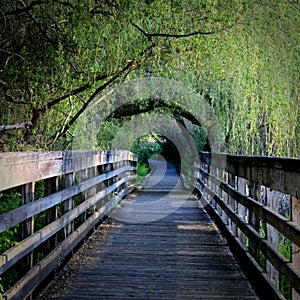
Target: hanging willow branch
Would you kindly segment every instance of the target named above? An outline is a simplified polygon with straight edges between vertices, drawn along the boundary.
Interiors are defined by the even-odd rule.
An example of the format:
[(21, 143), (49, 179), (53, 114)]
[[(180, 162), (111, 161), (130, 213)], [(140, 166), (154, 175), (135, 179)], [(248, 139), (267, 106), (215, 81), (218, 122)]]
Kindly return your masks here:
[[(25, 4), (23, 0), (18, 0), (19, 3), (23, 6), (26, 11), (27, 14), (34, 23), (38, 28), (40, 32), (44, 35), (45, 39), (58, 51), (59, 51), (59, 47), (56, 44), (49, 36), (35, 16), (32, 14), (30, 10), (26, 10), (27, 9), (27, 5)], [(68, 62), (70, 66), (74, 71), (77, 74), (81, 74), (85, 72), (79, 71), (78, 71), (76, 67), (71, 60), (66, 54), (63, 54), (63, 56)]]

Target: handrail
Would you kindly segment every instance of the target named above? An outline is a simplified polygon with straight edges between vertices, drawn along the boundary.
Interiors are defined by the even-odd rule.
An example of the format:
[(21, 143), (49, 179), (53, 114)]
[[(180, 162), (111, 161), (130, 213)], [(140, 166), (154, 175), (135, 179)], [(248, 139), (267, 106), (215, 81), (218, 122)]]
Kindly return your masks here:
[[(5, 233), (13, 228), (18, 228), (21, 239), (12, 247), (0, 254), (0, 277), (6, 277), (13, 267), (26, 271), (18, 277), (10, 288), (2, 294), (2, 299), (24, 299), (32, 294), (33, 292), (62, 261), (109, 212), (114, 209), (121, 199), (134, 189), (136, 178), (135, 174), (137, 157), (128, 151), (116, 150), (107, 150), (103, 151), (68, 151), (46, 152), (12, 153), (0, 153), (0, 190), (4, 193), (15, 188), (22, 189), (23, 202), (21, 206), (0, 215), (0, 234)], [(37, 199), (35, 186), (42, 183), (49, 190), (47, 194)], [(35, 219), (39, 216), (43, 216), (45, 223), (41, 228), (35, 228)]]
[[(251, 280), (258, 286), (257, 290), (262, 298), (271, 299), (284, 299), (288, 298), (299, 299), (300, 291), (300, 196), (300, 160), (291, 158), (252, 156), (231, 155), (223, 153), (216, 153), (200, 152), (200, 165), (195, 167), (195, 187), (204, 206), (215, 219), (230, 242), (233, 249), (242, 261), (248, 272)], [(285, 199), (289, 206), (289, 212), (284, 216), (280, 213), (278, 207), (279, 199)], [(283, 253), (281, 249), (283, 241), (290, 253)], [(282, 286), (283, 282), (290, 288), (290, 292), (283, 291)]]

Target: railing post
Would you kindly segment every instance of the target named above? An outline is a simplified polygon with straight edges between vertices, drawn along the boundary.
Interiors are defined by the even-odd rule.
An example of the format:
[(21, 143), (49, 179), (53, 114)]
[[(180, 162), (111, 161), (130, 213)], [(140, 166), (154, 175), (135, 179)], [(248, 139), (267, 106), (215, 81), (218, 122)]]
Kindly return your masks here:
[[(87, 170), (87, 179), (91, 179), (95, 177), (96, 175), (96, 171), (95, 167), (92, 167)], [(96, 190), (95, 186), (87, 190), (86, 196), (87, 194), (87, 199), (88, 199), (94, 195), (95, 195), (96, 191)], [(96, 207), (94, 206), (89, 209), (88, 214), (90, 215), (94, 213), (95, 213), (96, 209)]]
[[(22, 194), (23, 198), (23, 205), (25, 205), (29, 203), (34, 201), (35, 186), (35, 182), (31, 182), (31, 183), (26, 184), (23, 186), (23, 190)], [(35, 218), (31, 217), (21, 223), (21, 240), (23, 240), (33, 234), (34, 230), (34, 219)], [(30, 252), (29, 254), (25, 256), (23, 260), (21, 260), (21, 264), (20, 268), (21, 272), (25, 274), (27, 271), (33, 267), (33, 252)]]
[[(55, 177), (48, 180), (47, 181), (47, 192), (49, 195), (58, 191), (58, 186), (59, 182), (58, 181), (58, 177)], [(53, 206), (55, 207), (49, 208), (46, 212), (46, 223), (49, 224), (57, 219), (57, 214), (58, 214), (57, 210), (57, 206)], [(49, 249), (53, 249), (56, 247), (57, 241), (57, 234), (54, 234), (48, 241), (48, 247)]]
[[(291, 197), (292, 215), (291, 213), (292, 221), (294, 222), (298, 225), (300, 225), (300, 200), (295, 197)], [(299, 271), (300, 268), (300, 248), (298, 247), (294, 244), (292, 244), (292, 248), (291, 259), (292, 262)], [(300, 296), (293, 288), (292, 293), (292, 299), (295, 300), (300, 300)]]
[[(65, 175), (65, 187), (68, 188), (73, 186), (74, 180), (74, 173), (69, 173)], [(64, 202), (64, 213), (66, 213), (72, 209), (74, 204), (73, 201), (73, 197), (71, 197)], [(64, 229), (64, 234), (66, 238), (68, 236), (73, 232), (74, 228), (74, 222), (72, 221), (71, 223), (67, 225)]]
[[(275, 191), (268, 188), (266, 188), (266, 191), (267, 205), (272, 211), (277, 212), (278, 206), (278, 193)], [(266, 269), (268, 276), (269, 274), (270, 279), (274, 286), (278, 289), (279, 287), (279, 274), (278, 272), (272, 264), (267, 260), (266, 263)], [(266, 231), (267, 238), (271, 245), (273, 245), (277, 250), (278, 246), (278, 231), (272, 226), (268, 224), (267, 224), (266, 228), (267, 232)]]
[[(250, 211), (249, 212), (249, 224), (259, 233), (260, 221), (259, 219), (254, 212)], [(257, 200), (259, 198), (257, 194), (258, 190), (258, 184), (251, 182), (249, 184), (249, 196), (254, 199)], [(249, 242), (249, 251), (253, 258), (258, 262), (259, 260), (259, 252), (257, 248), (250, 239)]]
[[(84, 182), (87, 178), (87, 169), (82, 169), (84, 170), (79, 170), (78, 173), (77, 179), (79, 183)], [(87, 194), (86, 190), (79, 195), (79, 199), (78, 204), (79, 204), (83, 203), (86, 199)], [(81, 215), (78, 219), (80, 224), (84, 223), (86, 220), (86, 210), (85, 212), (81, 214)]]
[[(229, 173), (224, 169), (223, 171), (222, 178), (221, 178), (223, 183), (227, 183), (228, 181), (228, 177)], [(230, 219), (226, 213), (224, 213), (224, 223), (228, 226), (230, 223), (231, 222)], [(229, 197), (227, 193), (223, 192), (223, 194), (222, 192), (224, 203), (225, 201), (228, 206), (229, 201)]]
[[(235, 213), (237, 209), (236, 207), (236, 203), (235, 199), (230, 196), (228, 196), (228, 203), (230, 208), (231, 208)], [(231, 187), (235, 188), (236, 180), (235, 175), (229, 173), (228, 176), (228, 183)], [(237, 234), (237, 229), (236, 224), (234, 224), (230, 219), (230, 226), (232, 231), (236, 236)]]
[[(240, 193), (244, 195), (248, 194), (247, 193), (247, 187), (246, 180), (243, 178), (239, 178), (238, 176), (237, 181), (237, 188)], [(246, 208), (242, 205), (238, 203), (237, 206), (237, 212), (240, 217), (242, 217), (243, 221), (246, 221)], [(242, 231), (238, 229), (237, 232), (237, 234), (238, 238), (243, 246), (246, 247), (246, 237), (244, 233)]]

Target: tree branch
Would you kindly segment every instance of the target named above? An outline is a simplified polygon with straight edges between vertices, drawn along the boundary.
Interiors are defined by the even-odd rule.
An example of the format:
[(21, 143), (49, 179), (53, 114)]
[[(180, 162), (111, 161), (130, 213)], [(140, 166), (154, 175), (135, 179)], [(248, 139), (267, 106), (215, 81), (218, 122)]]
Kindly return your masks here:
[(131, 69), (131, 70), (136, 67), (135, 61), (131, 60), (128, 64), (115, 74), (106, 82), (97, 88), (94, 92), (89, 98), (83, 105), (79, 111), (75, 114), (68, 124), (64, 124), (62, 129), (57, 133), (51, 137), (47, 143), (48, 146), (52, 145), (56, 140), (66, 132), (69, 130), (70, 126), (74, 124), (77, 120), (84, 112), (90, 104), (94, 99), (95, 96), (97, 95), (106, 88), (112, 85), (114, 81), (124, 73)]
[(85, 91), (91, 87), (95, 82), (107, 79), (110, 76), (107, 74), (100, 74), (94, 78), (92, 82), (88, 82), (85, 84), (63, 95), (54, 99), (53, 99), (48, 103), (47, 104), (44, 110), (52, 108), (53, 106), (70, 97), (70, 96), (74, 96), (79, 94)]
[(229, 25), (222, 28), (218, 30), (210, 31), (201, 31), (201, 30), (184, 34), (180, 34), (164, 33), (152, 33), (148, 32), (142, 28), (142, 27), (135, 23), (132, 23), (132, 25), (136, 28), (144, 35), (149, 39), (147, 40), (151, 40), (152, 37), (157, 37), (176, 38), (185, 38), (197, 35), (210, 35), (218, 33), (231, 28), (235, 25)]
[[(48, 42), (58, 51), (59, 51), (59, 47), (56, 44), (48, 35), (41, 25), (32, 13), (28, 10), (26, 12), (28, 15), (36, 25), (41, 33), (42, 33)], [(80, 74), (84, 73), (77, 70), (77, 69), (74, 65), (71, 60), (67, 55), (63, 54), (63, 57), (67, 60), (69, 64), (76, 74)], [(28, 8), (27, 7), (23, 0), (17, 0), (18, 2), (22, 4), (24, 8)]]
[[(30, 11), (33, 7), (38, 5), (45, 4), (45, 2), (43, 1), (33, 1), (33, 2), (29, 4), (29, 5), (25, 7), (20, 9), (16, 9), (12, 11), (5, 12), (4, 15), (7, 16), (12, 15), (16, 15), (21, 13)], [(19, 2), (18, 0), (17, 2)]]
[[(113, 79), (115, 76), (119, 76), (125, 72), (129, 72), (132, 70), (131, 65), (134, 65), (135, 61), (131, 60), (126, 66), (119, 70), (113, 75), (105, 74), (99, 74), (93, 78), (93, 81), (85, 83), (85, 84), (61, 96), (53, 99), (48, 103), (47, 104), (45, 108), (40, 111), (45, 111), (50, 109), (51, 108), (55, 105), (68, 98), (71, 96), (76, 96), (81, 93), (92, 87), (93, 84), (99, 81), (105, 80), (111, 76), (112, 76)], [(151, 44), (142, 54), (146, 55), (145, 54), (146, 52), (150, 52), (145, 56), (151, 56), (152, 51), (155, 44)], [(144, 60), (143, 58), (137, 65), (141, 64)], [(97, 90), (95, 92), (97, 95)], [(127, 73), (126, 76), (128, 75)]]
[(57, 132), (53, 140), (52, 144), (56, 142), (58, 138), (61, 134), (61, 133), (65, 131), (65, 126), (66, 128), (69, 118), (70, 118), (73, 111), (74, 107), (71, 101), (72, 100), (69, 100), (70, 110), (70, 111), (67, 116), (65, 120), (61, 130), (59, 131), (61, 132)]
[(8, 88), (4, 86), (5, 87), (2, 87), (5, 97), (5, 99), (9, 102), (17, 104), (21, 104), (30, 105), (32, 104), (29, 102), (16, 100), (11, 96)]
[(21, 123), (17, 123), (13, 125), (1, 125), (0, 128), (0, 132), (3, 131), (9, 130), (22, 129), (27, 129), (27, 130), (31, 128), (32, 127), (32, 123), (29, 121)]
[[(38, 5), (49, 4), (47, 1), (34, 1), (27, 6), (19, 9), (17, 9), (10, 11), (4, 13), (5, 16), (14, 15), (15, 15), (26, 12), (30, 11), (34, 7)], [(62, 1), (57, 1), (54, 3), (59, 3), (65, 6), (70, 6), (68, 7), (74, 8), (72, 4), (67, 1), (66, 2)], [(19, 2), (18, 0), (16, 1)]]
[(142, 51), (143, 58), (139, 61), (137, 63), (134, 59), (128, 62), (122, 69), (117, 72), (107, 81), (96, 89), (92, 95), (89, 98), (83, 105), (79, 111), (75, 114), (68, 124), (64, 125), (64, 128), (59, 133), (54, 135), (48, 140), (47, 145), (49, 146), (53, 144), (57, 139), (68, 131), (71, 125), (73, 125), (84, 112), (98, 94), (105, 89), (112, 85), (115, 81), (117, 79), (124, 74), (126, 74), (131, 71), (144, 62), (146, 58), (150, 57), (152, 54), (153, 49), (154, 45), (152, 42), (149, 47), (145, 50)]

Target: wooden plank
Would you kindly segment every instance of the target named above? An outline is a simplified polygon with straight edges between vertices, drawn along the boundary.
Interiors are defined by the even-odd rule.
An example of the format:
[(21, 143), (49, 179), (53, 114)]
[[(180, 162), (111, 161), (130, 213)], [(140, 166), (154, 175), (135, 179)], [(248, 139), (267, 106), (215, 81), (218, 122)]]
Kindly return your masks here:
[(126, 190), (114, 201), (107, 204), (101, 211), (94, 214), (84, 223), (78, 228), (69, 236), (56, 248), (48, 255), (41, 261), (36, 265), (8, 291), (3, 294), (3, 298), (4, 300), (8, 299), (13, 300), (25, 299), (38, 285), (42, 281), (46, 278), (46, 277), (71, 250), (80, 242), (91, 229), (123, 198), (129, 190)]
[(52, 177), (58, 176), (62, 174), (62, 160), (52, 159), (54, 160), (41, 160), (25, 162), (26, 163), (4, 165), (0, 165), (1, 169), (0, 176), (0, 191), (32, 182), (34, 182)]
[(121, 173), (125, 172), (129, 170), (133, 170), (133, 167), (127, 166), (122, 168), (115, 170), (109, 173), (103, 174), (96, 177), (80, 183), (77, 185), (66, 189), (35, 201), (28, 204), (15, 209), (4, 214), (0, 215), (0, 233), (16, 225), (30, 217), (54, 206), (88, 189), (100, 183)]
[[(125, 222), (112, 221), (109, 225), (101, 225), (84, 247), (75, 255), (77, 259), (71, 260), (65, 273), (59, 274), (55, 281), (59, 285), (51, 285), (48, 292), (42, 294), (39, 299), (43, 299), (55, 292), (63, 299), (127, 299), (131, 298), (142, 299), (212, 299), (258, 299), (229, 251), (226, 241), (220, 236), (219, 232), (202, 208), (199, 208), (197, 199), (193, 197), (185, 202), (177, 211), (157, 221), (134, 224)], [(153, 200), (153, 194), (145, 193), (134, 199), (125, 199), (121, 207), (112, 217), (118, 218), (126, 215), (128, 219), (134, 219), (136, 213), (134, 208)], [(64, 278), (70, 269), (76, 271), (76, 277), (63, 282), (59, 278)], [(107, 226), (108, 233), (103, 232), (103, 226)], [(109, 239), (104, 240), (103, 235), (109, 235)], [(79, 258), (82, 263), (78, 265)]]
[(1, 170), (0, 175), (0, 191), (31, 182), (35, 182), (41, 180), (84, 169), (107, 163), (113, 163), (121, 160), (124, 155), (130, 160), (136, 161), (138, 158), (128, 151), (121, 151), (86, 151), (42, 152), (16, 153), (12, 152), (8, 153), (0, 153), (0, 166)]
[[(65, 214), (74, 208), (74, 203), (73, 196), (72, 196), (65, 200), (64, 201), (64, 214)], [(72, 187), (74, 183), (74, 173), (69, 173), (65, 175), (65, 187), (68, 188)], [(69, 223), (64, 229), (64, 236), (65, 238), (71, 234), (71, 233), (74, 229), (74, 222)]]
[(113, 150), (109, 151), (105, 150), (106, 151), (66, 151), (62, 154), (64, 154), (64, 173), (68, 173), (75, 172), (81, 170), (86, 169), (105, 164), (110, 164), (122, 161), (123, 159), (127, 157), (136, 162), (137, 158), (128, 151), (122, 150)]
[[(278, 208), (278, 192), (277, 192), (268, 188), (266, 189), (267, 205), (271, 211), (276, 212)], [(278, 231), (272, 226), (268, 223), (267, 222), (266, 227), (267, 232), (266, 233), (268, 241), (274, 248), (278, 249), (279, 244), (279, 240)], [(270, 278), (271, 281), (276, 288), (279, 289), (279, 273), (269, 261), (267, 259), (266, 264), (266, 269), (267, 273)]]
[(276, 157), (232, 155), (221, 153), (202, 153), (200, 155), (200, 159), (209, 164), (214, 164), (239, 177), (245, 178), (256, 183), (295, 197), (300, 199), (300, 159), (292, 158)]
[(63, 156), (63, 152), (61, 151), (53, 151), (49, 152), (8, 152), (0, 153), (0, 166), (8, 165), (23, 164), (38, 161), (60, 160), (62, 160)]
[[(237, 191), (229, 185), (222, 182), (217, 178), (211, 175), (209, 180), (218, 182), (222, 190), (231, 195), (234, 199), (247, 208), (252, 211), (258, 216), (274, 227), (297, 245), (300, 246), (300, 226), (294, 222), (290, 221), (284, 217), (248, 196), (246, 196), (241, 193)], [(206, 171), (202, 170), (201, 172), (205, 173), (205, 176), (209, 177)]]
[[(242, 194), (243, 195), (247, 195), (247, 185), (246, 180), (242, 178), (238, 178), (237, 180), (237, 184), (238, 192)], [(244, 220), (246, 221), (246, 207), (237, 201), (237, 212), (240, 217)], [(246, 248), (246, 236), (238, 229), (237, 235), (239, 240), (242, 245), (242, 246)]]
[[(0, 275), (4, 272), (17, 262), (19, 260), (37, 247), (42, 243), (47, 240), (60, 230), (69, 224), (76, 218), (84, 212), (95, 205), (104, 197), (112, 193), (120, 186), (131, 178), (124, 178), (122, 179), (106, 189), (94, 195), (82, 203), (47, 226), (38, 231), (30, 236), (19, 244), (11, 248), (1, 255), (0, 256)], [(99, 208), (97, 214), (99, 211), (103, 211), (103, 208)], [(106, 207), (111, 207), (107, 205)]]
[[(229, 194), (228, 195), (228, 201), (227, 201), (229, 206), (235, 213), (237, 210), (237, 203), (235, 199)], [(232, 175), (233, 174), (228, 174), (228, 185), (232, 187), (232, 189), (235, 189), (236, 181), (236, 176)], [(237, 227), (235, 223), (230, 220), (229, 223), (230, 223), (229, 225), (231, 229), (231, 231), (235, 234), (233, 235), (237, 235)]]
[(264, 239), (260, 235), (252, 226), (246, 223), (228, 206), (227, 206), (225, 202), (206, 186), (205, 185), (205, 189), (208, 194), (210, 194), (232, 220), (236, 223), (239, 228), (249, 239), (253, 245), (257, 249), (259, 249), (278, 271), (285, 275), (292, 284), (295, 290), (299, 293), (300, 291), (300, 274), (299, 270), (289, 263), (289, 261), (279, 253), (278, 249), (276, 249), (272, 246)]
[[(32, 235), (34, 231), (34, 219), (33, 217), (29, 217), (20, 224), (20, 227), (21, 239), (24, 239)], [(36, 183), (32, 182), (23, 186), (23, 204), (25, 205), (34, 201), (35, 188), (35, 184)], [(33, 267), (33, 254), (32, 252), (27, 254), (27, 256), (22, 259), (20, 263), (21, 269), (23, 273)]]

